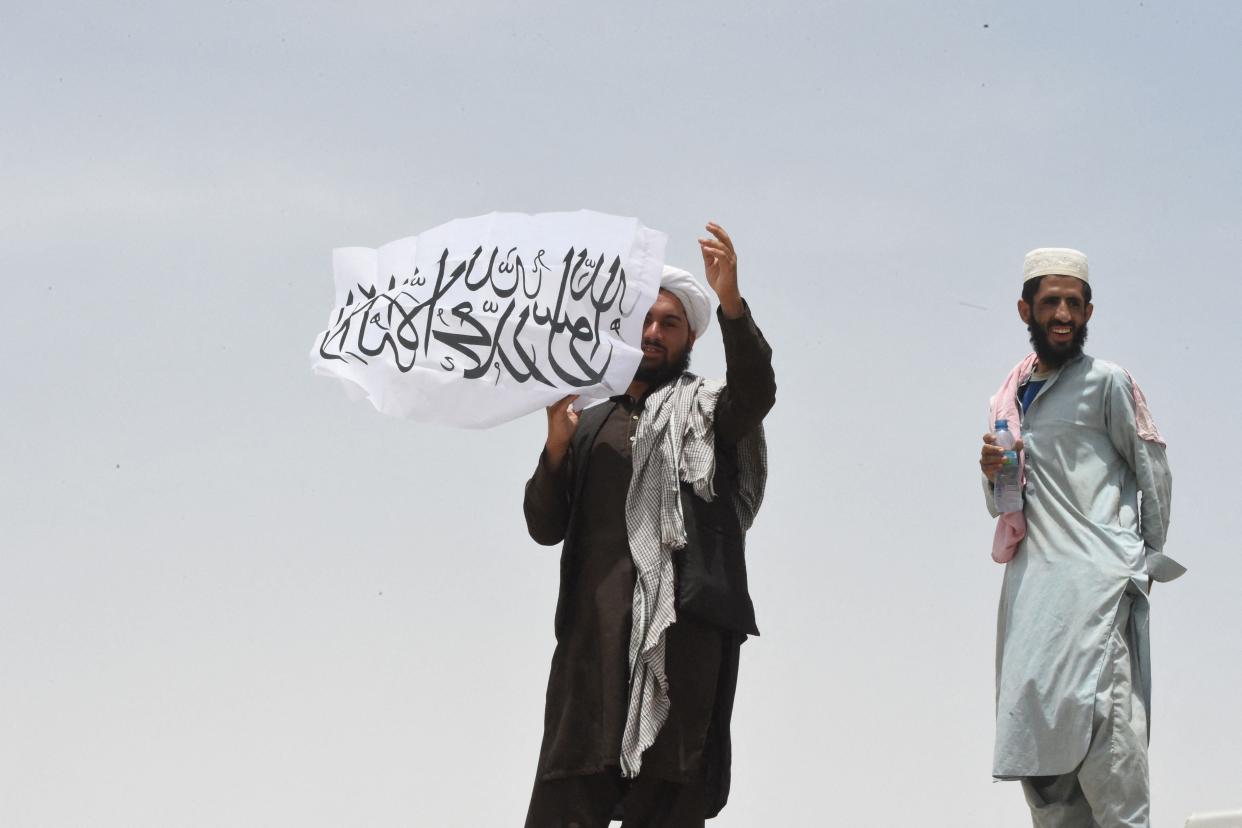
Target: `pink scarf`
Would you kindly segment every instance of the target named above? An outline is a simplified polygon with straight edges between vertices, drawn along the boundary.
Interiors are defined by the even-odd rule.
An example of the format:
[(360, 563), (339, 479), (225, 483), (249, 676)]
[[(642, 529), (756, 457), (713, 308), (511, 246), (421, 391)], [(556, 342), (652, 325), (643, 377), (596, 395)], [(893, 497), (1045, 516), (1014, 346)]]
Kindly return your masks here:
[[(991, 422), (1006, 418), (1015, 437), (1020, 435), (1021, 410), (1017, 400), (1017, 389), (1022, 380), (1028, 376), (1037, 360), (1036, 353), (1030, 353), (1009, 374), (991, 401)], [(1026, 534), (1026, 521), (1022, 511), (1007, 513), (1002, 513), (997, 522), (993, 540), (992, 559), (999, 563), (1005, 563), (1012, 559), (1019, 543)], [(1024, 485), (1024, 451), (1018, 453), (1018, 477), (1020, 487)]]
[[(1032, 353), (1015, 366), (991, 401), (991, 418), (993, 423), (999, 419), (1006, 419), (1016, 437), (1020, 435), (1021, 411), (1017, 398), (1018, 385), (1030, 374), (1037, 360), (1036, 354)], [(999, 563), (1007, 563), (1015, 554), (1019, 543), (1026, 535), (1026, 523), (1023, 511), (1002, 514), (998, 520), (993, 540), (992, 559)], [(1127, 373), (1133, 396), (1138, 436), (1145, 441), (1166, 445), (1156, 427), (1143, 393), (1131, 376)], [(1019, 471), (1019, 485), (1024, 487), (1024, 451), (1018, 453)]]

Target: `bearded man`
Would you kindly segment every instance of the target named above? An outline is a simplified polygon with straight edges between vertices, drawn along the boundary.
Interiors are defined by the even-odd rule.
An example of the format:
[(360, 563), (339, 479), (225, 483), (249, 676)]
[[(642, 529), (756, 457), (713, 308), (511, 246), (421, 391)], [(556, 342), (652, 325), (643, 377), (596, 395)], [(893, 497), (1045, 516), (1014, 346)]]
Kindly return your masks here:
[(761, 422), (776, 400), (770, 350), (739, 292), (734, 244), (721, 226), (706, 225), (713, 238), (699, 239), (708, 283), (717, 296), (727, 367), (725, 383), (706, 381), (688, 372), (691, 349), (711, 321), (709, 296), (689, 273), (666, 266), (658, 295), (643, 324), (641, 364), (626, 393), (576, 414), (571, 396), (549, 407), (547, 439), (535, 472), (526, 487), (524, 509), (530, 536), (544, 546), (562, 542), (555, 648), (547, 690), (544, 734), (526, 828), (595, 828), (620, 818), (628, 828), (700, 826), (725, 805), (730, 781), (730, 722), (741, 641), (758, 633), (746, 581), (743, 538), (760, 504), (766, 479), (766, 453)]
[[(993, 777), (1021, 780), (1035, 827), (1044, 828), (1147, 828), (1149, 824), (1148, 728), (1151, 696), (1148, 624), (1150, 582), (1174, 580), (1186, 570), (1163, 553), (1169, 517), (1171, 482), (1164, 446), (1141, 392), (1125, 369), (1082, 353), (1093, 308), (1086, 256), (1069, 248), (1041, 248), (1026, 254), (1023, 289), (1017, 308), (1036, 350), (1012, 371), (993, 399), (990, 419), (1021, 423), (1017, 445), (1024, 504), (1021, 511), (999, 515), (992, 557), (1006, 566), (999, 608), (996, 661), (996, 734)], [(986, 434), (980, 460), (988, 509), (997, 518), (993, 483), (1004, 462), (1002, 449)]]

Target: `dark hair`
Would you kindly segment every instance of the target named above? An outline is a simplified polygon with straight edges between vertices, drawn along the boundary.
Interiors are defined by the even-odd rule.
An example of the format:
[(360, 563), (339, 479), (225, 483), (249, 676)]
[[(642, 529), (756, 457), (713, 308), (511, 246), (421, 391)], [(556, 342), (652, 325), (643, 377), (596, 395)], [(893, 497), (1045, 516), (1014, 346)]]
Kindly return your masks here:
[[(1023, 286), (1021, 297), (1023, 301), (1032, 306), (1040, 285), (1044, 276), (1039, 276), (1026, 281)], [(1084, 304), (1090, 304), (1092, 301), (1092, 292), (1090, 283), (1082, 280), (1082, 288)]]

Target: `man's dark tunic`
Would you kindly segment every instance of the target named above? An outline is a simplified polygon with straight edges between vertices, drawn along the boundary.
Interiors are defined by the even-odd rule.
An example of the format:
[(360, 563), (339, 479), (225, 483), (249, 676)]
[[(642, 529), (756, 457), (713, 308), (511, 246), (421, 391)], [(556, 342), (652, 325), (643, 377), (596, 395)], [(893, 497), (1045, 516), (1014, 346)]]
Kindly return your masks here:
[[(531, 536), (544, 545), (567, 541), (562, 563), (562, 587), (557, 616), (557, 639), (547, 691), (544, 735), (536, 778), (544, 781), (617, 769), (627, 709), (629, 678), (628, 653), (636, 572), (628, 545), (625, 506), (631, 475), (631, 446), (644, 402), (621, 395), (582, 413), (578, 429), (599, 427), (595, 438), (586, 447), (586, 458), (570, 453), (560, 470), (549, 469), (545, 454), (527, 485), (524, 507)], [(667, 633), (666, 669), (669, 682), (670, 713), (654, 744), (643, 755), (642, 774), (685, 783), (693, 774), (708, 772), (708, 811), (714, 815), (727, 797), (729, 750), (728, 724), (736, 678), (738, 648), (745, 635), (708, 624), (682, 612)], [(775, 391), (769, 347), (748, 313), (734, 321), (720, 315), (727, 362), (727, 383), (716, 406), (715, 427), (718, 452), (729, 449), (757, 426), (773, 403)], [(731, 495), (717, 490), (718, 499)], [(571, 491), (577, 478), (579, 492)]]

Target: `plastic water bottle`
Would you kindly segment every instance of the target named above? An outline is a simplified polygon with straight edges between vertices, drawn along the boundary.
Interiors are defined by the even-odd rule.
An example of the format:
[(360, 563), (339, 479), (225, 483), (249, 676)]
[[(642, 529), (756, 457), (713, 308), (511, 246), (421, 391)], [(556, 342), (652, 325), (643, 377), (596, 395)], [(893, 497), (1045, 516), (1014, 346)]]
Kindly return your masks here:
[(995, 420), (994, 434), (998, 446), (1004, 449), (1004, 464), (998, 472), (994, 482), (994, 497), (997, 508), (1003, 513), (1023, 511), (1023, 504), (1017, 451), (1014, 451), (1015, 438), (1008, 428), (1008, 421), (1004, 419)]

